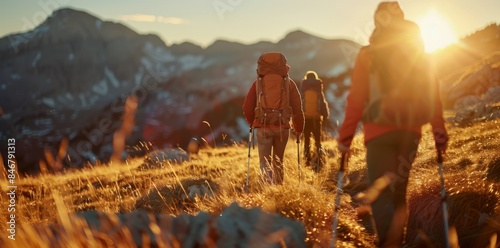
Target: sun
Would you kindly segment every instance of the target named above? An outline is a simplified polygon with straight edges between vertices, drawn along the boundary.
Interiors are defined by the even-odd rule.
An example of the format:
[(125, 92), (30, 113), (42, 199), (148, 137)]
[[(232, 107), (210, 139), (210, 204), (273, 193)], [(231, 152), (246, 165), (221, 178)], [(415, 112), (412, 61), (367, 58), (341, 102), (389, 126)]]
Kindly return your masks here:
[(454, 43), (458, 40), (456, 35), (453, 31), (448, 22), (440, 15), (435, 11), (430, 11), (425, 15), (420, 18), (416, 21), (420, 27), (423, 40), (425, 45), (425, 49), (427, 53), (431, 53), (441, 48), (443, 48)]

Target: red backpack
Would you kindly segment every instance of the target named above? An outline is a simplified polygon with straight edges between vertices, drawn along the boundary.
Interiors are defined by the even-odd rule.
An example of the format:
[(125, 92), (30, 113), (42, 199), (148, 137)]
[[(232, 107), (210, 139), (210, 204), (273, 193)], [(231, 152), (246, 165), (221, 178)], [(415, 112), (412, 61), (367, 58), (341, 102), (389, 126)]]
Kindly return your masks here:
[(283, 126), (282, 125), (290, 122), (292, 115), (292, 109), (290, 105), (290, 86), (291, 82), (288, 75), (289, 67), (285, 56), (281, 53), (264, 53), (259, 57), (257, 71), (258, 77), (256, 83), (257, 102), (255, 110), (255, 119), (264, 126), (269, 125)]

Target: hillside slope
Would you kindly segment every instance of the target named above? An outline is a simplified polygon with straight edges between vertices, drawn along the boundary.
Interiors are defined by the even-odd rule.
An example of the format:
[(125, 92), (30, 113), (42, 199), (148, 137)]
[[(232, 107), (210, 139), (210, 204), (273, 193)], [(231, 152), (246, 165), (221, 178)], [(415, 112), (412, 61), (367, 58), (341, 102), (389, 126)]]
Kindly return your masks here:
[[(269, 186), (261, 184), (258, 179), (257, 150), (251, 150), (250, 188), (248, 194), (244, 192), (247, 166), (247, 145), (241, 144), (202, 150), (188, 162), (145, 162), (144, 158), (129, 161), (125, 164), (111, 164), (71, 171), (56, 175), (44, 175), (17, 179), (17, 219), (20, 226), (33, 225), (43, 229), (52, 223), (64, 223), (66, 214), (95, 210), (110, 215), (117, 212), (127, 213), (141, 208), (151, 213), (169, 215), (185, 213), (196, 215), (202, 211), (217, 215), (232, 202), (237, 202), (244, 206), (251, 207), (255, 206), (303, 223), (307, 232), (306, 243), (308, 247), (327, 247), (330, 240), (338, 158), (335, 140), (324, 141), (328, 167), (317, 175), (308, 167), (297, 167), (297, 148), (294, 141), (290, 140), (286, 151), (285, 162), (285, 181), (283, 186)], [(462, 247), (480, 247), (495, 234), (500, 235), (500, 128), (500, 118), (462, 126), (448, 125), (451, 140), (444, 164), (445, 185), (449, 193), (450, 224), (454, 226), (458, 235), (458, 241)], [(426, 237), (434, 244), (443, 244), (442, 233), (442, 219), (440, 214), (439, 179), (432, 138), (428, 127), (424, 127), (424, 134), (410, 178), (409, 195), (410, 220), (408, 232), (410, 244), (416, 244), (416, 237)], [(346, 247), (374, 247), (374, 237), (369, 218), (369, 209), (351, 197), (367, 189), (364, 158), (366, 150), (362, 144), (362, 135), (357, 135), (354, 141), (348, 173), (349, 183), (345, 188), (339, 213), (339, 233), (340, 245)], [(25, 243), (50, 242), (64, 246), (64, 236), (56, 234), (67, 228), (58, 229), (50, 238), (44, 234), (28, 233), (23, 227), (17, 230), (18, 239), (14, 242), (2, 235), (0, 244), (3, 248)], [(203, 194), (190, 198), (192, 185), (203, 185), (209, 183), (211, 194)], [(109, 233), (100, 233), (109, 238), (107, 242), (124, 243), (133, 241), (122, 238), (118, 239)], [(85, 234), (76, 230), (65, 230), (66, 235), (84, 240)], [(7, 202), (7, 192), (1, 192), (0, 201)], [(7, 216), (7, 208), (0, 208), (1, 216)], [(60, 195), (63, 203), (54, 201), (54, 195)], [(8, 188), (4, 180), (2, 189)], [(302, 180), (298, 180), (300, 172)]]

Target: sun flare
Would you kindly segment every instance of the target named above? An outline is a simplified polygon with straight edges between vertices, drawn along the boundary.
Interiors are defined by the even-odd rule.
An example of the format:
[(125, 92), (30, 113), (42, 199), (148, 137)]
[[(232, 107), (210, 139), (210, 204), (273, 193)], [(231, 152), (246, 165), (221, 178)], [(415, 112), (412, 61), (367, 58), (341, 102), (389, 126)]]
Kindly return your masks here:
[(426, 52), (431, 53), (441, 48), (443, 48), (454, 43), (458, 40), (456, 35), (453, 31), (449, 24), (441, 15), (434, 11), (431, 11), (417, 20), (417, 24), (420, 26), (422, 37), (424, 41), (425, 47)]

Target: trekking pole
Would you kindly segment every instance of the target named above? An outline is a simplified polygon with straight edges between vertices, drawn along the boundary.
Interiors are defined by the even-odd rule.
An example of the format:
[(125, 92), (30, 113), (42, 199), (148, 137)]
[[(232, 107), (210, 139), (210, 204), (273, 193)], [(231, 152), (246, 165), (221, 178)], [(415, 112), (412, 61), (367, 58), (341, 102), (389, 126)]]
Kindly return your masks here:
[(300, 159), (300, 135), (301, 134), (297, 135), (297, 141), (296, 139), (297, 147), (297, 156), (298, 166), (298, 170), (299, 184), (301, 181), (301, 176)]
[(441, 196), (443, 215), (444, 225), (446, 241), (446, 248), (450, 248), (449, 231), (448, 215), (447, 206), (447, 194), (445, 188), (444, 182), (443, 163), (443, 158), (442, 154), (440, 150), (438, 150), (437, 159), (438, 164), (439, 168), (440, 179), (441, 187)]
[(250, 164), (250, 154), (252, 141), (253, 135), (253, 129), (250, 125), (249, 130), (248, 148), (248, 157), (247, 174), (246, 181), (245, 192), (248, 193), (249, 184), (249, 180)]
[(346, 167), (347, 159), (347, 153), (342, 153), (341, 159), (340, 166), (337, 179), (337, 187), (335, 200), (334, 211), (334, 220), (332, 226), (333, 233), (332, 234), (332, 241), (330, 247), (335, 247), (336, 242), (338, 219), (338, 211), (340, 203), (341, 194), (342, 194), (343, 179), (343, 175)]

